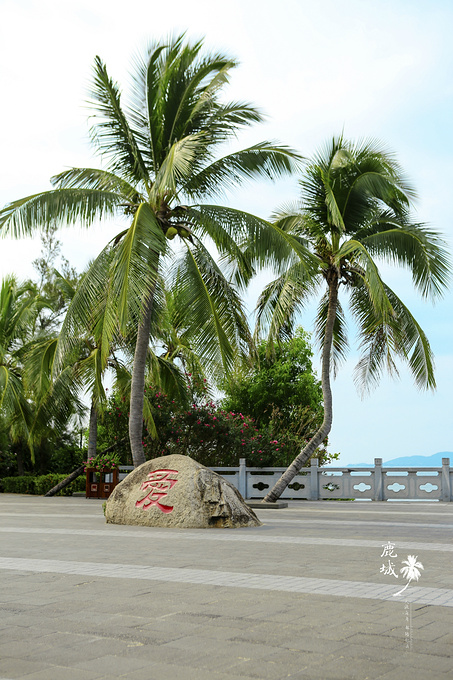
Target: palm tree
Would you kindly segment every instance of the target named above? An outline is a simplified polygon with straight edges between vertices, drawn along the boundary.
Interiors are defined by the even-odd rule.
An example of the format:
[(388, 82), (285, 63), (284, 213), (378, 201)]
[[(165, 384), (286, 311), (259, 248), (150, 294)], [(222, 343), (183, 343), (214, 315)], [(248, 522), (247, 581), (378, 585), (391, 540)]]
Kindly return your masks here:
[[(202, 41), (190, 45), (180, 36), (165, 43), (151, 44), (144, 58), (136, 58), (130, 103), (124, 108), (118, 85), (111, 79), (103, 62), (96, 56), (91, 100), (94, 117), (92, 138), (105, 163), (105, 169), (73, 168), (52, 178), (54, 189), (13, 202), (0, 211), (0, 227), (3, 233), (18, 237), (54, 223), (63, 224), (83, 223), (87, 227), (102, 218), (121, 215), (129, 221), (109, 247), (95, 261), (73, 302), (91, 308), (95, 306), (97, 284), (107, 276), (109, 283), (109, 303), (103, 331), (105, 352), (117, 324), (123, 333), (132, 320), (138, 328), (132, 376), (129, 431), (134, 464), (139, 466), (145, 459), (142, 444), (144, 378), (153, 315), (159, 303), (159, 270), (166, 265), (171, 241), (176, 235), (184, 251), (181, 268), (192, 294), (188, 297), (204, 333), (204, 343), (209, 360), (221, 360), (227, 372), (233, 364), (235, 354), (242, 351), (248, 339), (244, 324), (244, 314), (235, 288), (246, 284), (254, 272), (237, 244), (246, 237), (258, 233), (260, 220), (246, 213), (214, 205), (201, 205), (200, 200), (218, 196), (247, 179), (259, 176), (275, 178), (294, 169), (300, 156), (289, 149), (269, 142), (263, 142), (241, 151), (216, 156), (241, 128), (263, 120), (260, 112), (249, 104), (223, 101), (220, 95), (236, 62), (220, 53), (201, 55)], [(210, 238), (229, 270), (228, 281), (199, 238)]]
[(449, 261), (444, 243), (436, 232), (410, 220), (409, 209), (414, 193), (393, 156), (374, 142), (350, 143), (340, 137), (334, 139), (308, 164), (301, 182), (302, 203), (276, 216), (275, 230), (281, 237), (278, 254), (279, 276), (265, 288), (258, 302), (258, 332), (267, 325), (271, 342), (278, 337), (282, 329), (287, 329), (308, 298), (322, 290), (316, 321), (316, 334), (321, 351), (324, 419), (317, 432), (299, 454), (263, 501), (275, 502), (295, 475), (307, 462), (330, 431), (333, 417), (330, 378), (332, 370), (345, 355), (347, 344), (345, 318), (340, 300), (340, 291), (348, 299), (350, 311), (358, 326), (362, 355), (355, 372), (356, 385), (364, 391), (376, 383), (383, 368), (397, 374), (395, 357), (407, 362), (418, 387), (435, 388), (432, 353), (426, 335), (403, 302), (381, 277), (377, 262), (400, 265), (411, 272), (415, 289), (425, 298), (437, 298), (445, 289), (449, 274)]
[[(2, 282), (0, 290), (0, 412), (5, 419), (10, 438), (15, 442), (22, 438), (28, 443), (33, 460), (33, 444), (30, 434), (33, 421), (33, 410), (29, 400), (23, 377), (23, 348), (30, 338), (30, 330), (38, 311), (37, 291), (35, 286), (30, 283), (20, 285), (14, 276), (8, 276)], [(23, 463), (19, 461), (19, 469)]]
[[(36, 285), (30, 282), (19, 284), (14, 276), (8, 276), (3, 280), (0, 290), (0, 412), (5, 420), (10, 438), (13, 442), (24, 441), (28, 446), (33, 464), (36, 446), (45, 439), (49, 439), (55, 431), (61, 431), (70, 418), (80, 413), (81, 406), (69, 384), (71, 377), (66, 369), (62, 372), (55, 384), (51, 385), (51, 368), (56, 347), (56, 340), (45, 333), (36, 331), (36, 320), (41, 310), (48, 309), (48, 303), (39, 295)], [(18, 460), (18, 466), (22, 469), (22, 461)]]
[(418, 581), (421, 575), (419, 569), (424, 569), (423, 564), (417, 561), (417, 556), (409, 555), (408, 556), (407, 560), (403, 560), (402, 564), (407, 565), (400, 569), (400, 573), (408, 580), (407, 584), (398, 592), (393, 595), (398, 597), (408, 586), (412, 580)]

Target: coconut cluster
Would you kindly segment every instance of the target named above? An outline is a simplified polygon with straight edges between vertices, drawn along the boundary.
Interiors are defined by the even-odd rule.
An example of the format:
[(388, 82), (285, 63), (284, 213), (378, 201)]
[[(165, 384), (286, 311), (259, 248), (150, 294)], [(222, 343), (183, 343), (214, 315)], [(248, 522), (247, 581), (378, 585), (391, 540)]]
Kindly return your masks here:
[(166, 233), (166, 237), (171, 240), (173, 240), (178, 233), (180, 237), (185, 238), (189, 238), (190, 234), (189, 230), (185, 227), (175, 228), (177, 227), (172, 226), (167, 229)]

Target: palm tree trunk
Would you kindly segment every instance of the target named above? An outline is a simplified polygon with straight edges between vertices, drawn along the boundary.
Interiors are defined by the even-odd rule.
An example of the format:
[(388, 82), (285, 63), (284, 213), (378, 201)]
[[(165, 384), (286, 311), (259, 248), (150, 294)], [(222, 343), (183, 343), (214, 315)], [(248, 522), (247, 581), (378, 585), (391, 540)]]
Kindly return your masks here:
[(19, 476), (23, 476), (25, 471), (24, 466), (24, 458), (23, 453), (20, 447), (20, 445), (18, 445), (16, 452), (16, 458), (17, 462), (18, 474)]
[(91, 406), (90, 413), (89, 430), (88, 445), (87, 460), (96, 457), (97, 439), (97, 410), (93, 400)]
[(321, 380), (324, 405), (324, 416), (322, 424), (316, 433), (283, 474), (271, 490), (265, 497), (262, 502), (276, 502), (295, 476), (311, 457), (315, 451), (329, 433), (331, 429), (333, 416), (331, 387), (330, 382), (330, 367), (334, 325), (337, 311), (338, 293), (338, 273), (336, 269), (330, 271), (328, 280), (329, 290), (329, 300), (322, 354), (322, 376)]
[(146, 462), (142, 441), (143, 433), (143, 415), (146, 361), (149, 345), (150, 330), (154, 296), (154, 289), (152, 289), (149, 294), (141, 324), (139, 326), (134, 356), (131, 384), (131, 389), (129, 423), (129, 436), (134, 468)]

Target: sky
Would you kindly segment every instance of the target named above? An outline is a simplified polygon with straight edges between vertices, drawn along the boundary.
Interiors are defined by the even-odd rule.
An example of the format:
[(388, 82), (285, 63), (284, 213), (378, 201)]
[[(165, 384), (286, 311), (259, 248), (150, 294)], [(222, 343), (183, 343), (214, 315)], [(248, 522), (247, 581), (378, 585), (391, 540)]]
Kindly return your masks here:
[[(94, 58), (98, 54), (126, 92), (133, 56), (150, 42), (185, 31), (189, 39), (204, 38), (207, 51), (221, 51), (238, 59), (241, 65), (232, 72), (227, 98), (253, 102), (267, 115), (265, 123), (248, 130), (238, 138), (238, 149), (265, 139), (276, 139), (310, 158), (330, 138), (343, 132), (347, 139), (374, 138), (395, 153), (419, 194), (413, 217), (439, 230), (452, 250), (453, 224), (450, 216), (452, 147), (453, 61), (453, 6), (449, 0), (325, 0), (321, 4), (306, 0), (228, 0), (168, 0), (164, 3), (130, 0), (126, 5), (115, 0), (73, 0), (69, 3), (52, 0), (0, 0), (0, 140), (1, 158), (0, 205), (50, 188), (49, 177), (69, 167), (99, 167), (89, 140), (87, 99)], [(386, 282), (403, 298), (427, 334), (436, 358), (436, 393), (417, 391), (407, 370), (402, 366), (399, 381), (383, 378), (378, 388), (362, 401), (351, 378), (358, 356), (354, 326), (350, 327), (351, 350), (334, 383), (334, 420), (329, 449), (341, 453), (340, 465), (373, 462), (375, 456), (387, 460), (401, 456), (424, 455), (453, 450), (452, 388), (453, 382), (453, 288), (435, 306), (417, 297), (407, 273), (383, 267)], [(256, 181), (225, 197), (228, 204), (267, 218), (278, 207), (299, 197), (297, 177), (272, 184)], [(115, 232), (115, 224), (101, 224), (87, 231), (73, 228), (59, 232), (64, 255), (79, 271), (97, 254)], [(34, 275), (31, 262), (40, 252), (40, 239), (1, 240), (0, 277), (13, 272), (21, 279)], [(259, 276), (246, 300), (251, 311), (265, 280)], [(299, 321), (308, 332), (313, 329), (313, 307), (309, 307)]]

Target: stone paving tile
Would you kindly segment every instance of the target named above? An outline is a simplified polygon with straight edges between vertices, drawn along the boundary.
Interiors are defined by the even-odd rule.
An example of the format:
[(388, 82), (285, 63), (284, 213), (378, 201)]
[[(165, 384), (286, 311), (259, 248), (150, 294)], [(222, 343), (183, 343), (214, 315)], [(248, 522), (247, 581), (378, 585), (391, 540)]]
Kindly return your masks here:
[[(12, 625), (9, 640), (30, 640), (39, 655), (46, 653), (38, 643), (37, 630), (62, 641), (48, 647), (47, 661), (60, 664), (58, 680), (81, 680), (80, 672), (95, 674), (96, 680), (124, 677), (130, 680), (184, 679), (211, 680), (306, 678), (310, 680), (353, 679), (353, 664), (373, 680), (393, 674), (384, 664), (395, 664), (404, 654), (404, 609), (392, 599), (370, 599), (366, 596), (384, 597), (389, 584), (377, 574), (380, 565), (374, 549), (397, 536), (413, 547), (430, 541), (429, 559), (421, 553), (425, 569), (420, 585), (424, 590), (407, 590), (439, 604), (448, 604), (452, 551), (440, 549), (451, 533), (446, 524), (453, 524), (453, 514), (422, 508), (345, 508), (344, 504), (309, 504), (280, 513), (272, 511), (275, 519), (301, 517), (297, 522), (269, 522), (261, 531), (194, 533), (172, 539), (152, 530), (105, 525), (98, 505), (68, 498), (47, 506), (45, 499), (26, 498), (27, 517), (1, 515), (7, 504), (0, 495), (0, 521), (9, 527), (38, 528), (38, 533), (3, 531), (2, 542), (11, 558), (43, 558), (42, 545), (45, 540), (46, 557), (77, 564), (101, 565), (99, 573), (88, 570), (82, 574), (61, 573), (1, 572), (9, 612), (0, 613), (0, 624)], [(413, 646), (412, 661), (401, 662), (401, 669), (413, 680), (410, 663), (434, 680), (438, 671), (444, 679), (452, 659), (451, 608), (420, 603), (412, 603)], [(175, 574), (174, 582), (155, 580), (147, 582), (133, 577), (151, 568)], [(76, 648), (97, 654), (92, 665), (87, 658), (72, 662)], [(295, 592), (295, 585), (311, 585), (312, 592)], [(31, 668), (28, 675), (45, 672), (48, 666)], [(236, 587), (241, 577), (255, 588)], [(204, 574), (207, 578), (191, 583), (186, 579)], [(64, 633), (71, 638), (72, 644), (64, 644)], [(282, 584), (294, 589), (290, 592), (281, 591)], [(45, 510), (58, 508), (57, 517)], [(438, 531), (420, 525), (438, 525)], [(2, 674), (14, 680), (22, 675)], [(362, 519), (381, 522), (363, 524)], [(105, 574), (109, 569), (117, 580)], [(273, 653), (263, 657), (263, 649)], [(250, 542), (237, 537), (250, 536)], [(79, 531), (72, 537), (70, 528)]]
[[(227, 655), (233, 659), (239, 657), (262, 659), (277, 654), (280, 650), (278, 646), (272, 646), (268, 644), (263, 644), (259, 642), (251, 642), (242, 638), (231, 640), (209, 640), (209, 653), (217, 658), (221, 655)], [(167, 651), (170, 655), (173, 649), (195, 651), (197, 650), (204, 651), (208, 642), (205, 638), (194, 635), (188, 635), (183, 637), (162, 646), (162, 649)]]
[(385, 652), (379, 647), (373, 644), (350, 644), (350, 641), (346, 641), (341, 650), (341, 657), (348, 658), (381, 662), (383, 661), (397, 665), (401, 658), (402, 650), (404, 650), (405, 642), (404, 644), (403, 633), (400, 637), (401, 645), (392, 649), (386, 649)]
[[(383, 590), (389, 591), (389, 600), (393, 593), (394, 587), (350, 581), (334, 581), (326, 579), (308, 580), (302, 577), (277, 577), (267, 574), (238, 574), (230, 572), (172, 568), (162, 569), (138, 565), (131, 567), (122, 564), (104, 565), (100, 563), (47, 560), (0, 558), (0, 568), (10, 570), (25, 568), (32, 572), (65, 574), (126, 579), (135, 579), (209, 585), (228, 587), (292, 592), (315, 593), (326, 595), (372, 599), (387, 599)], [(453, 591), (444, 589), (420, 587), (414, 586), (405, 595), (405, 600), (453, 607)], [(44, 592), (40, 593), (36, 592), (30, 597), (32, 604), (45, 604), (50, 597)]]
[[(366, 678), (374, 679), (377, 672), (386, 672), (397, 664), (368, 662), (366, 669), (363, 663), (353, 662), (349, 659), (344, 659), (340, 653), (331, 654), (326, 651), (322, 652), (311, 652), (300, 650), (282, 650), (281, 652), (262, 662), (257, 664), (246, 662), (238, 666), (233, 666), (231, 670), (239, 674), (250, 675), (257, 679), (278, 677), (305, 678), (324, 680), (332, 678), (344, 680), (351, 680), (355, 678), (362, 680)], [(287, 674), (277, 675), (280, 668), (285, 670)], [(368, 675), (368, 665), (371, 669)]]
[[(97, 657), (93, 659), (86, 659), (72, 664), (71, 666), (74, 670), (87, 671), (97, 674), (96, 676), (108, 674), (114, 677), (140, 669), (149, 665), (149, 659), (144, 658), (137, 654), (130, 656), (119, 656), (113, 653)], [(133, 651), (138, 651), (139, 649)]]
[(284, 678), (293, 677), (293, 674), (298, 673), (309, 668), (304, 658), (299, 654), (296, 662), (287, 655), (284, 665), (279, 661), (272, 659), (258, 661), (254, 660), (245, 659), (242, 663), (232, 666), (230, 670), (232, 674), (235, 674), (243, 680), (246, 678), (252, 678), (255, 680), (280, 680)]
[[(411, 667), (406, 669), (404, 665), (399, 665), (401, 667), (379, 676), (376, 680), (402, 680), (407, 678), (411, 680), (426, 680), (427, 676), (427, 669), (418, 669), (415, 667)], [(443, 672), (433, 667), (429, 672), (429, 680), (451, 680), (452, 675), (451, 671)]]
[[(414, 647), (418, 653), (428, 655), (434, 658), (442, 657), (444, 658), (453, 659), (453, 645), (448, 642), (442, 642), (440, 639), (433, 642), (431, 641), (419, 640), (414, 640)], [(453, 660), (452, 662), (452, 669), (453, 667)]]
[[(339, 538), (327, 538), (300, 536), (287, 536), (239, 533), (228, 534), (212, 533), (194, 530), (190, 533), (180, 530), (171, 531), (163, 530), (159, 531), (150, 529), (147, 539), (170, 541), (204, 541), (220, 543), (245, 543), (249, 546), (254, 543), (264, 544), (268, 543), (281, 545), (286, 544), (296, 546), (336, 546), (360, 549), (366, 547), (382, 551), (382, 541), (374, 540), (363, 540)], [(420, 551), (453, 552), (453, 544), (449, 543), (416, 542), (398, 541), (399, 550)], [(11, 527), (0, 527), (0, 533), (34, 535), (38, 536), (45, 535), (67, 535), (67, 529), (52, 528), (20, 527), (15, 526)], [(101, 529), (72, 529), (70, 534), (74, 537), (80, 536), (85, 542), (88, 537), (95, 537), (111, 541), (112, 533), (107, 533), (105, 528)], [(142, 539), (144, 533), (134, 530), (118, 530), (112, 535), (127, 540)]]
[[(252, 676), (239, 676), (232, 674), (229, 670), (224, 672), (219, 670), (211, 669), (207, 670), (205, 669), (185, 667), (150, 661), (149, 665), (145, 668), (134, 671), (129, 673), (116, 676), (122, 680), (247, 680)], [(103, 676), (100, 680), (111, 680), (111, 676)], [(279, 680), (277, 677), (273, 680)]]
[[(403, 633), (403, 626), (400, 630), (394, 629), (394, 636), (390, 630), (384, 634), (376, 635), (367, 635), (359, 633), (348, 638), (347, 644), (362, 644), (366, 646), (375, 646), (383, 649), (395, 649), (400, 650), (404, 644)], [(416, 646), (417, 652), (424, 654), (430, 654), (433, 656), (445, 657), (453, 659), (453, 645), (449, 642), (418, 640), (413, 639)]]
[[(296, 671), (287, 676), (291, 678), (291, 680), (345, 680), (345, 677), (342, 673), (341, 669), (333, 673), (331, 671), (324, 673), (322, 669), (315, 668), (311, 667), (305, 667), (298, 672)], [(365, 675), (360, 680), (376, 680), (366, 675)]]
[[(26, 659), (31, 657), (31, 660), (40, 660), (38, 657), (43, 650), (48, 652), (49, 648), (53, 646), (61, 645), (65, 646), (70, 643), (70, 636), (59, 633), (54, 633), (41, 637), (35, 638), (26, 631), (23, 632), (27, 634), (26, 640), (23, 636), (20, 640), (4, 642), (0, 645), (0, 659), (4, 656), (17, 656)], [(43, 660), (46, 661), (45, 657)]]
[(354, 644), (368, 646), (375, 646), (383, 650), (387, 649), (400, 650), (403, 644), (403, 628), (401, 625), (401, 635), (393, 637), (388, 635), (380, 634), (381, 635), (373, 634), (367, 634), (360, 632), (350, 636), (347, 640), (348, 645)]
[[(445, 635), (445, 629), (440, 622), (433, 622), (432, 627), (426, 626), (419, 628), (412, 626), (413, 636), (414, 641), (422, 641), (429, 642), (442, 641), (442, 639)], [(388, 635), (398, 635), (398, 628), (394, 631), (389, 631)], [(446, 640), (443, 642), (447, 642)]]
[(123, 652), (123, 659), (131, 658), (136, 659), (140, 658), (145, 660), (148, 666), (152, 663), (160, 663), (172, 666), (194, 669), (202, 669), (206, 671), (221, 671), (225, 672), (235, 663), (239, 663), (242, 661), (240, 655), (232, 650), (231, 646), (225, 645), (220, 648), (218, 646), (214, 652), (209, 640), (199, 638), (193, 648), (172, 646), (165, 644), (154, 646), (132, 648)]
[[(250, 629), (251, 623), (248, 619), (243, 616), (232, 616), (218, 612), (214, 613), (189, 611), (188, 612), (187, 607), (183, 610), (168, 614), (166, 620), (170, 626), (174, 625), (172, 621), (176, 621), (180, 625), (189, 625), (191, 630), (196, 627), (203, 628), (206, 626), (214, 627), (222, 634), (227, 634), (229, 630), (246, 630)], [(161, 618), (157, 618), (156, 621), (146, 625), (159, 625)]]
[(288, 634), (286, 641), (281, 646), (286, 649), (303, 653), (321, 653), (324, 655), (338, 653), (345, 647), (345, 640), (326, 640), (321, 634), (317, 635), (309, 634), (298, 636)]
[[(367, 659), (366, 663), (362, 660), (346, 657), (342, 654), (338, 654), (335, 659), (323, 663), (321, 668), (317, 669), (310, 669), (310, 673), (314, 678), (321, 677), (327, 680), (332, 677), (336, 677), (339, 671), (341, 671), (341, 677), (345, 680), (374, 680), (384, 674), (398, 669), (398, 661), (388, 662), (385, 658), (381, 658), (381, 661)], [(321, 676), (316, 675), (317, 671), (321, 671)]]
[(49, 667), (48, 663), (30, 661), (19, 657), (8, 656), (4, 656), (0, 657), (0, 678), (10, 678), (14, 680), (26, 677), (27, 674), (40, 671)]
[(356, 623), (345, 622), (341, 623), (326, 625), (321, 628), (319, 628), (317, 632), (322, 635), (323, 639), (327, 641), (330, 640), (339, 640), (343, 642), (348, 640), (352, 635), (356, 634), (360, 627)]
[(393, 649), (387, 649), (384, 651), (380, 647), (370, 644), (351, 644), (345, 645), (341, 651), (341, 657), (358, 659), (364, 662), (368, 660), (381, 661), (385, 661), (404, 668), (424, 668), (426, 672), (435, 668), (441, 672), (446, 672), (452, 669), (452, 662), (450, 658), (436, 656), (434, 649), (432, 654), (423, 654), (419, 652), (417, 642), (414, 641), (412, 650), (406, 649), (406, 644), (401, 637), (401, 645)]
[[(103, 638), (93, 639), (85, 639), (89, 636), (83, 636), (85, 640), (75, 640), (72, 645), (62, 646), (54, 642), (51, 655), (52, 664), (70, 667), (76, 667), (81, 660), (89, 662), (103, 656), (110, 655), (115, 656), (122, 653), (123, 649), (128, 644), (119, 640), (111, 640)], [(44, 661), (49, 660), (49, 647), (46, 648), (32, 654), (28, 654), (23, 658), (32, 658), (38, 661)]]
[(99, 676), (99, 673), (88, 670), (82, 670), (64, 666), (48, 666), (48, 667), (40, 671), (33, 672), (29, 674), (22, 676), (23, 680), (98, 680)]
[(437, 655), (433, 649), (431, 653), (420, 653), (418, 643), (414, 643), (412, 650), (406, 650), (396, 656), (397, 663), (400, 667), (408, 670), (407, 675), (411, 678), (410, 670), (413, 668), (419, 670), (424, 669), (431, 679), (431, 673), (435, 672), (444, 673), (451, 673), (453, 666), (452, 657), (441, 657)]

